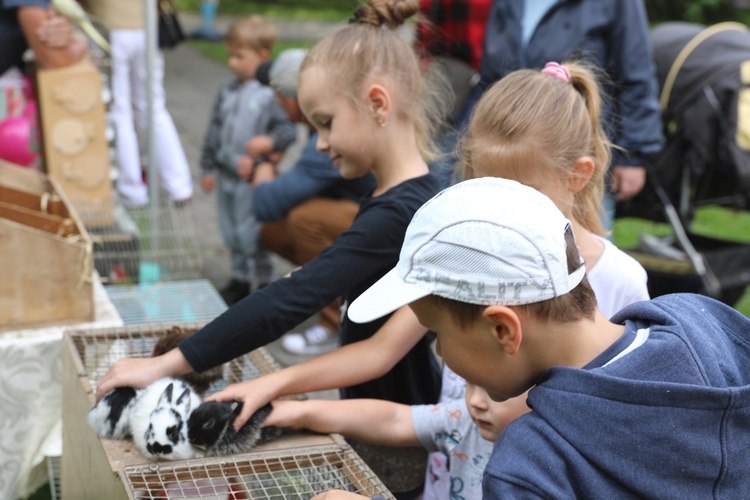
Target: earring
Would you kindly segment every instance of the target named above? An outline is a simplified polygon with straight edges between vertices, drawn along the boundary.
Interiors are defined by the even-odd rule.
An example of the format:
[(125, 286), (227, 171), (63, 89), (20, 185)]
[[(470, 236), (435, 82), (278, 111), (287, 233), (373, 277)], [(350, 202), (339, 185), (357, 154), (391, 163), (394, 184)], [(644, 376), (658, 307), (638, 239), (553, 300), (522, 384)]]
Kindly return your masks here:
[(387, 125), (386, 121), (381, 118), (378, 118), (377, 121), (380, 127), (383, 128)]

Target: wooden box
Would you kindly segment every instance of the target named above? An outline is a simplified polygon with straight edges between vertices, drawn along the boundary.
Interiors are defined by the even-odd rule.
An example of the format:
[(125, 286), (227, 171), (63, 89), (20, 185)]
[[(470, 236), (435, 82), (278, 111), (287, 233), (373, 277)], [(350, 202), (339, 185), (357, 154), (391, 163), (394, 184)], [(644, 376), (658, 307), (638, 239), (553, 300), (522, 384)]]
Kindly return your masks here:
[(94, 302), (92, 281), (93, 253), (91, 240), (66, 195), (55, 179), (40, 173), (0, 161), (0, 277), (0, 331), (53, 324), (92, 321), (94, 316)]
[(91, 61), (83, 61), (74, 65), (57, 69), (40, 69), (37, 73), (37, 87), (40, 121), (40, 133), (43, 147), (45, 171), (58, 181), (76, 208), (83, 222), (89, 227), (112, 224), (112, 188), (107, 140), (105, 135), (106, 125), (101, 76)]
[[(63, 498), (90, 499), (165, 498), (268, 498), (253, 481), (270, 480), (269, 476), (311, 474), (325, 478), (329, 487), (348, 487), (367, 495), (381, 494), (391, 498), (383, 485), (340, 436), (293, 432), (257, 447), (249, 453), (225, 457), (149, 463), (128, 440), (99, 439), (87, 421), (87, 413), (94, 403), (95, 387), (114, 361), (124, 357), (149, 357), (155, 343), (173, 324), (158, 323), (99, 329), (81, 330), (70, 329), (65, 333), (63, 349), (63, 427), (62, 490)], [(229, 362), (223, 379), (212, 385), (207, 394), (220, 390), (228, 384), (261, 376), (282, 368), (263, 347)], [(176, 324), (189, 333), (197, 331), (203, 323)], [(290, 472), (293, 468), (300, 469), (301, 465), (312, 468), (312, 472)], [(299, 479), (293, 479), (291, 484), (298, 484)], [(253, 496), (245, 496), (252, 489)]]

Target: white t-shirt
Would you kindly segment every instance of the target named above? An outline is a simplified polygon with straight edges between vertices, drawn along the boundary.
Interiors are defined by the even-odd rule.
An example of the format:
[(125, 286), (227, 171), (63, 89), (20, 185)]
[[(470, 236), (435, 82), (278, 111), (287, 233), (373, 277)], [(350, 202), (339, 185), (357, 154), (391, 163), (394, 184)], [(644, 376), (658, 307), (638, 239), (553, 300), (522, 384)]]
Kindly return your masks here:
[[(650, 299), (647, 284), (647, 273), (638, 261), (617, 247), (607, 239), (596, 236), (604, 245), (604, 251), (596, 264), (587, 274), (589, 282), (596, 296), (599, 310), (608, 318), (626, 306), (636, 302)], [(618, 275), (618, 280), (612, 280), (612, 275)]]

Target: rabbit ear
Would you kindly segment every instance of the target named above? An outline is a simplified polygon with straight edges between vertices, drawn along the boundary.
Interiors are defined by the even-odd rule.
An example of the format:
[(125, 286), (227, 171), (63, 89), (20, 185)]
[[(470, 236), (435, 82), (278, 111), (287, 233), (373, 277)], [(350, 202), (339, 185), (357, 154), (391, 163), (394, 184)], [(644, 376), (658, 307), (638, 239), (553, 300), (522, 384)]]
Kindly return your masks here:
[(172, 399), (173, 383), (170, 383), (166, 388), (160, 397), (157, 403), (157, 406), (161, 405), (165, 397), (166, 397), (166, 399), (167, 403), (171, 403)]
[(184, 398), (186, 401), (186, 412), (190, 412), (191, 405), (190, 390), (189, 388), (186, 388), (181, 394), (175, 403), (178, 407), (181, 403), (182, 404)]

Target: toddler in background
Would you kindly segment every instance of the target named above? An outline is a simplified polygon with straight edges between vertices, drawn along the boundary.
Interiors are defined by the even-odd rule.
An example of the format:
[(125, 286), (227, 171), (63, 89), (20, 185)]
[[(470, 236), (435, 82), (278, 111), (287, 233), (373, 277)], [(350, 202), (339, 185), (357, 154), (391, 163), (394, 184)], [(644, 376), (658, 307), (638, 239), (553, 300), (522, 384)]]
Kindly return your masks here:
[(260, 224), (253, 212), (253, 186), (251, 182), (254, 165), (268, 160), (265, 156), (250, 156), (247, 151), (247, 143), (257, 136), (266, 137), (271, 151), (283, 151), (295, 138), (295, 127), (278, 105), (273, 90), (256, 80), (256, 72), (259, 65), (269, 57), (276, 36), (275, 29), (269, 22), (258, 16), (247, 16), (234, 21), (228, 29), (225, 40), (229, 53), (228, 65), (235, 77), (222, 86), (215, 100), (203, 147), (201, 162), (202, 175), (201, 184), (206, 193), (216, 191), (220, 227), (225, 244), (230, 251), (232, 281), (219, 292), (227, 304), (231, 305), (248, 295), (255, 289), (265, 286), (275, 278), (271, 254), (261, 243), (259, 238)]

